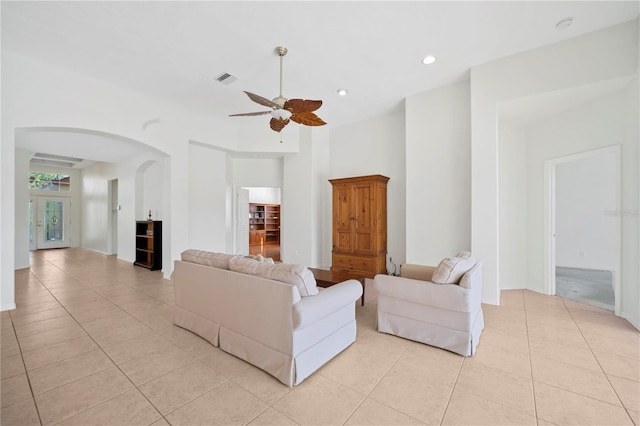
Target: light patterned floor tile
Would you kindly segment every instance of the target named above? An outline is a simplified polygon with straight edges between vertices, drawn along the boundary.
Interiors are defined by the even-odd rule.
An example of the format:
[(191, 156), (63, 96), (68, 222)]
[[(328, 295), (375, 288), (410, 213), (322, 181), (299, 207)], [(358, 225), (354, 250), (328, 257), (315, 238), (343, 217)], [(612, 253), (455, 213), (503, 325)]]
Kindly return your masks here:
[(534, 381), (534, 390), (536, 399), (537, 415), (543, 419), (561, 425), (632, 425), (633, 423), (623, 408), (555, 387)]
[(604, 373), (582, 368), (577, 366), (547, 359), (533, 360), (533, 379), (537, 382), (543, 383), (596, 399), (613, 404), (620, 405), (620, 402), (610, 384)]
[(410, 368), (395, 365), (386, 375), (368, 397), (374, 400), (428, 424), (438, 424), (442, 418), (455, 384), (442, 384), (430, 379), (429, 375), (422, 374)]
[(73, 339), (67, 340), (57, 344), (34, 350), (23, 353), (24, 360), (27, 370), (31, 370), (37, 368), (69, 358), (97, 349), (99, 348), (89, 336), (85, 335)]
[(138, 386), (171, 372), (195, 361), (195, 358), (175, 346), (167, 346), (166, 348), (162, 348), (148, 354), (130, 360), (123, 363), (119, 366), (124, 373), (129, 377), (136, 386)]
[(33, 398), (29, 398), (18, 403), (2, 408), (0, 412), (0, 423), (4, 426), (40, 426), (40, 421), (36, 407)]
[(285, 395), (292, 389), (282, 383), (276, 378), (254, 366), (250, 366), (246, 371), (233, 377), (232, 381), (251, 393), (262, 401), (271, 405), (276, 402)]
[(337, 356), (317, 373), (348, 388), (364, 395), (368, 395), (384, 375), (405, 351), (411, 342), (401, 338), (381, 333), (371, 333), (363, 336), (350, 346), (349, 351), (344, 351)]
[(133, 388), (133, 384), (119, 371), (114, 367), (102, 371), (36, 396), (36, 401), (43, 424), (48, 425), (53, 424), (71, 417), (117, 396)]
[(298, 425), (294, 421), (288, 418), (274, 409), (273, 408), (269, 408), (248, 424), (251, 426), (293, 426)]
[(161, 415), (138, 390), (133, 389), (78, 414), (58, 424), (60, 426), (134, 426), (138, 425), (143, 426), (149, 425), (158, 420), (163, 419)]
[(536, 426), (536, 419), (537, 418), (497, 403), (456, 389), (451, 398), (442, 422), (443, 425), (528, 425)]
[(32, 398), (32, 395), (26, 374), (23, 373), (1, 380), (0, 385), (0, 401), (3, 408), (10, 405)]
[(423, 423), (398, 411), (393, 409), (378, 402), (367, 398), (363, 402), (353, 414), (346, 423), (346, 425), (380, 425), (378, 426), (395, 425), (401, 426), (406, 425), (422, 425)]
[(4, 379), (15, 376), (22, 373), (25, 373), (25, 369), (21, 354), (17, 354), (12, 356), (3, 358), (0, 364), (1, 373), (0, 375), (0, 379)]
[(481, 398), (495, 402), (531, 416), (535, 416), (535, 412), (532, 383), (530, 379), (515, 375), (478, 363), (469, 363), (465, 362), (456, 384), (456, 390), (460, 390), (474, 395)]
[(612, 385), (617, 395), (622, 402), (623, 406), (629, 410), (640, 411), (640, 382), (625, 379), (613, 376), (609, 376), (608, 378)]
[(66, 384), (114, 366), (110, 359), (100, 349), (79, 355), (29, 371), (29, 377), (34, 396)]
[(169, 423), (174, 426), (191, 425), (237, 425), (249, 423), (267, 409), (268, 405), (264, 403), (234, 383), (227, 381), (196, 399), (176, 410), (167, 416)]
[(169, 413), (219, 385), (228, 379), (197, 361), (193, 363), (173, 371), (165, 375), (144, 384), (139, 389), (156, 408), (164, 415)]
[(319, 375), (310, 377), (299, 385), (273, 405), (274, 408), (297, 423), (322, 425), (333, 424), (344, 424), (364, 399), (361, 395), (341, 385)]

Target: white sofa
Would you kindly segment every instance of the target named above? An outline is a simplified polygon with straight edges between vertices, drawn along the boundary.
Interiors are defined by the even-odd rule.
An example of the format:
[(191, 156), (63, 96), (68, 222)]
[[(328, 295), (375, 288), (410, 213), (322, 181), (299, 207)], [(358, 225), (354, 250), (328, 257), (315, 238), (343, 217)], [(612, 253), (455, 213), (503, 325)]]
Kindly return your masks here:
[(188, 250), (182, 253), (182, 260), (175, 261), (173, 279), (175, 296), (174, 323), (199, 335), (221, 349), (262, 369), (289, 386), (298, 384), (356, 340), (355, 304), (362, 294), (362, 286), (357, 280), (350, 280), (319, 291), (312, 274), (305, 266), (281, 264), (271, 265), (233, 255)]
[(482, 284), (482, 263), (475, 263), (461, 278), (457, 284), (438, 284), (430, 281), (437, 267), (406, 264), (401, 267), (400, 276), (376, 275), (374, 279), (374, 285), (378, 295), (377, 330), (445, 349), (466, 356), (472, 356), (476, 350), (484, 324), (481, 302)]

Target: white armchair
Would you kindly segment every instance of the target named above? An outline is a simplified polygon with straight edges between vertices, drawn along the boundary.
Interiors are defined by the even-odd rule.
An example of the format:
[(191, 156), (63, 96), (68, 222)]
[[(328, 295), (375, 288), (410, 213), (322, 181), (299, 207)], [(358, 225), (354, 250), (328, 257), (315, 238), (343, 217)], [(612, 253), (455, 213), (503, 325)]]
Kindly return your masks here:
[(374, 286), (378, 294), (377, 330), (448, 350), (464, 356), (472, 356), (475, 352), (484, 324), (481, 302), (482, 284), (482, 263), (476, 263), (473, 267), (463, 274), (458, 284), (438, 284), (430, 281), (437, 267), (407, 264), (401, 266), (400, 276), (376, 275), (374, 279)]

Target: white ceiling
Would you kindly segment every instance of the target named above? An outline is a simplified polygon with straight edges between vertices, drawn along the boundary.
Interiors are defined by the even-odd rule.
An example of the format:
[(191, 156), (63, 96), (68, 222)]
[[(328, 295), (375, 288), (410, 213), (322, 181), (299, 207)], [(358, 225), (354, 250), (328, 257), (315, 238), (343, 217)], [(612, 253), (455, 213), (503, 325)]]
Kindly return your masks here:
[[(470, 67), (519, 52), (567, 39), (636, 18), (639, 12), (639, 1), (512, 1), (508, 2), (362, 1), (308, 1), (250, 2), (242, 1), (174, 2), (126, 1), (102, 2), (21, 2), (1, 1), (2, 49), (6, 49), (150, 95), (164, 98), (224, 120), (269, 120), (265, 117), (231, 118), (228, 114), (264, 110), (241, 93), (244, 89), (271, 99), (278, 95), (278, 59), (273, 50), (278, 45), (286, 46), (290, 51), (284, 59), (284, 97), (322, 99), (325, 104), (316, 112), (331, 126), (343, 125), (403, 109), (405, 97), (466, 78)], [(218, 83), (215, 78), (226, 71), (239, 79), (228, 86)], [(557, 30), (554, 25), (565, 17), (574, 17), (573, 25), (564, 30)], [(425, 66), (420, 62), (427, 53), (438, 57), (435, 65)], [(348, 88), (348, 97), (337, 97), (338, 88)]]

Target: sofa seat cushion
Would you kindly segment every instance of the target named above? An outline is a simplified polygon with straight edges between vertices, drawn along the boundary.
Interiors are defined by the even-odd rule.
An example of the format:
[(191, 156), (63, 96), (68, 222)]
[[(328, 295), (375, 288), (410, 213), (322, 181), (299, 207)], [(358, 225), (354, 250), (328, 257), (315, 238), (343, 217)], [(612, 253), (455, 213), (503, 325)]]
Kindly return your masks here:
[(476, 263), (475, 258), (468, 252), (460, 252), (457, 256), (444, 258), (435, 269), (431, 278), (432, 282), (440, 284), (458, 284), (464, 274), (470, 270)]
[(181, 260), (188, 262), (201, 264), (206, 266), (210, 266), (222, 269), (229, 270), (229, 261), (237, 257), (236, 255), (221, 253), (217, 253), (193, 249), (182, 251)]
[(301, 296), (313, 296), (318, 294), (317, 284), (312, 272), (306, 266), (297, 264), (286, 264), (282, 263), (274, 264), (270, 264), (243, 257), (237, 257), (229, 261), (229, 269), (233, 271), (258, 276), (264, 278), (295, 285), (298, 289)]

